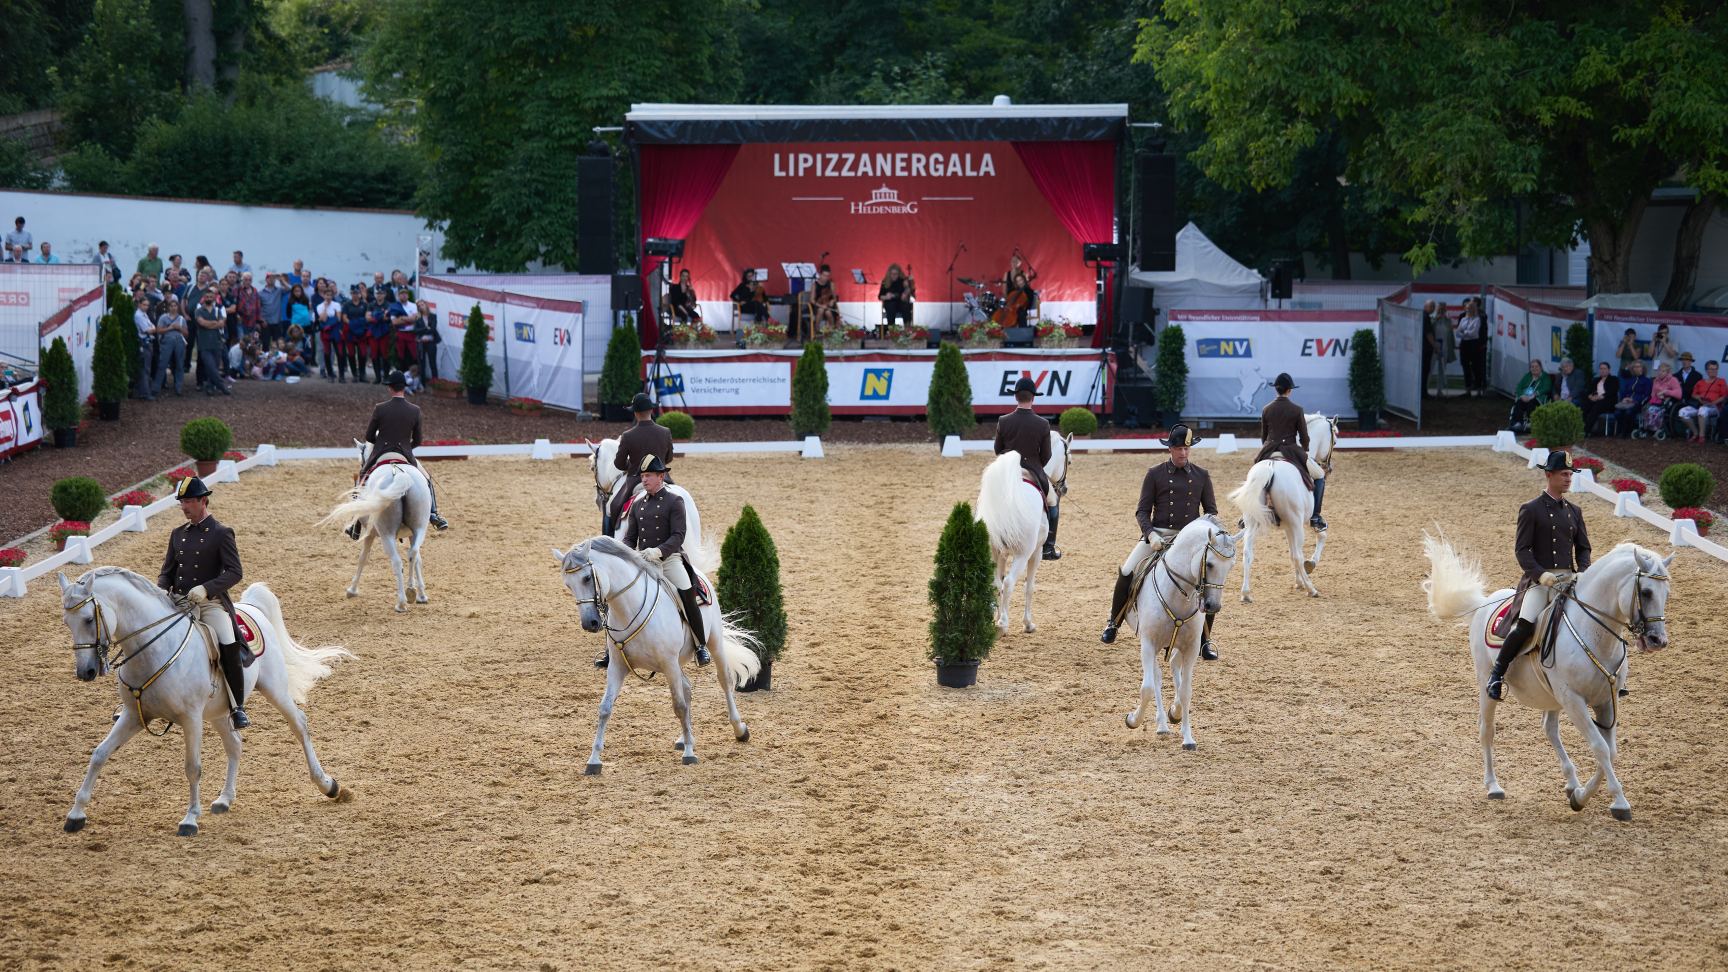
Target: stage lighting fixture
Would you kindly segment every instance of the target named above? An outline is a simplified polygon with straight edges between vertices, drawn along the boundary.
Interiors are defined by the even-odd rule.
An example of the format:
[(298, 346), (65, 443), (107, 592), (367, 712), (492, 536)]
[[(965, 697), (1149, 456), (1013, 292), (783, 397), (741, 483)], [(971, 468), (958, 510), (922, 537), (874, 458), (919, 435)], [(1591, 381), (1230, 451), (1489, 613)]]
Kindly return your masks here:
[(646, 255), (651, 256), (678, 259), (682, 257), (684, 250), (684, 240), (680, 239), (660, 238), (649, 238), (645, 241), (644, 248)]

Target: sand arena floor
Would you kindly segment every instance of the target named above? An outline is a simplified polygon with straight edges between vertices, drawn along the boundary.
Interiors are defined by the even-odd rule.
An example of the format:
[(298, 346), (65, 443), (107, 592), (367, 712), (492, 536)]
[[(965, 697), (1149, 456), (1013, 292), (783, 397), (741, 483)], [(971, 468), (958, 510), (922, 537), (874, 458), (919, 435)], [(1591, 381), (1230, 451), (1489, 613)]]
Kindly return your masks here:
[[(603, 680), (546, 548), (590, 534), (596, 521), (585, 462), (473, 461), (434, 466), (454, 529), (427, 544), (430, 605), (393, 615), (387, 570), (375, 558), (360, 600), (343, 599), (355, 547), (315, 521), (345, 477), (341, 464), (289, 464), (219, 489), (215, 512), (238, 529), (250, 579), (271, 583), (301, 641), (346, 643), (359, 655), (313, 691), (310, 714), (323, 761), (357, 796), (338, 806), (316, 793), (279, 714), (255, 706), (236, 807), (189, 840), (173, 836), (184, 798), (180, 736), (134, 739), (104, 771), (83, 833), (65, 835), (60, 822), (116, 700), (111, 682), (76, 683), (54, 583), (0, 606), (7, 644), (0, 661), (0, 966), (183, 968), (1154, 968), (1721, 968), (1728, 963), (1728, 820), (1722, 809), (1727, 568), (1691, 552), (1676, 562), (1671, 651), (1635, 659), (1619, 767), (1637, 817), (1617, 824), (1603, 797), (1574, 815), (1533, 711), (1503, 708), (1502, 803), (1483, 798), (1470, 667), (1460, 632), (1425, 615), (1417, 531), (1436, 517), (1508, 582), (1514, 507), (1538, 488), (1533, 473), (1490, 453), (1344, 454), (1327, 500), (1333, 538), (1317, 577), (1324, 599), (1298, 596), (1278, 551), (1261, 550), (1253, 606), (1228, 598), (1218, 629), (1224, 661), (1200, 667), (1194, 699), (1200, 750), (1122, 726), (1140, 680), (1136, 649), (1096, 642), (1147, 456), (1079, 456), (1061, 527), (1067, 558), (1040, 571), (1036, 632), (1001, 641), (973, 691), (939, 690), (925, 658), (926, 580), (938, 531), (954, 500), (974, 498), (985, 456), (940, 461), (931, 447), (838, 447), (827, 460), (703, 457), (678, 464), (716, 536), (751, 501), (778, 540), (793, 629), (771, 693), (742, 696), (754, 740), (732, 743), (711, 673), (697, 679), (700, 766), (679, 766), (668, 694), (661, 685), (627, 687), (614, 714), (604, 777), (581, 776)], [(100, 561), (155, 571), (167, 520), (100, 549)], [(1599, 550), (1626, 536), (1665, 550), (1658, 534), (1584, 502)], [(1221, 484), (1239, 482), (1247, 457), (1201, 454)], [(205, 801), (220, 789), (221, 745), (205, 737)], [(1594, 765), (1566, 731), (1582, 771)]]

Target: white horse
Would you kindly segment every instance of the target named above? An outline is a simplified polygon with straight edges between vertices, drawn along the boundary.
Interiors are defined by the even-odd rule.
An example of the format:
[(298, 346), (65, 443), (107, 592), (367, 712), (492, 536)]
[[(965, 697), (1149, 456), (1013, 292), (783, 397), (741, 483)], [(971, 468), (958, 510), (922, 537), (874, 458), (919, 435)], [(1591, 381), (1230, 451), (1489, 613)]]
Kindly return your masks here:
[[(590, 451), (590, 463), (595, 481), (595, 499), (603, 524), (608, 506), (626, 480), (625, 473), (613, 467), (619, 442), (617, 438), (606, 438), (598, 442), (583, 439)], [(682, 487), (667, 481), (662, 488), (684, 499), (687, 536), (701, 536), (700, 515), (692, 495)], [(621, 538), (624, 527), (622, 516), (610, 534), (615, 538)], [(645, 491), (638, 484), (637, 495)], [(668, 456), (662, 459), (670, 463), (672, 457)]]
[[(60, 573), (63, 617), (73, 636), (76, 674), (83, 682), (113, 670), (122, 707), (111, 730), (95, 750), (63, 827), (68, 833), (83, 829), (96, 777), (111, 755), (155, 718), (181, 725), (185, 742), (185, 769), (190, 792), (188, 809), (177, 830), (183, 837), (197, 834), (200, 812), (201, 740), (206, 717), (221, 734), (227, 761), (226, 783), (210, 809), (212, 813), (226, 813), (235, 802), (242, 740), (228, 718), (229, 702), (226, 684), (202, 635), (195, 630), (187, 607), (140, 575), (118, 567), (96, 567), (72, 582)], [(296, 643), (284, 625), (279, 601), (265, 584), (250, 584), (234, 606), (258, 637), (252, 648), (262, 656), (245, 669), (248, 694), (259, 691), (283, 714), (301, 745), (311, 777), (323, 795), (344, 802), (352, 797), (318, 762), (301, 705), (313, 684), (331, 672), (330, 663), (353, 655), (339, 645), (309, 648)]]
[[(1664, 614), (1670, 587), (1668, 569), (1672, 560), (1631, 543), (1621, 543), (1579, 575), (1572, 596), (1566, 599), (1552, 645), (1544, 652), (1523, 653), (1510, 667), (1505, 678), (1519, 702), (1543, 712), (1544, 730), (1559, 759), (1570, 806), (1581, 811), (1605, 780), (1612, 798), (1611, 813), (1616, 820), (1631, 820), (1631, 809), (1612, 765), (1617, 747), (1617, 691), (1623, 684), (1632, 640), (1643, 651), (1658, 650), (1668, 643)], [(1468, 625), (1479, 709), (1479, 736), (1483, 751), (1485, 784), (1489, 799), (1505, 798), (1494, 769), (1495, 716), (1499, 703), (1485, 694), (1495, 655), (1483, 638), (1494, 608), (1514, 595), (1509, 588), (1484, 596), (1485, 580), (1479, 562), (1462, 558), (1444, 538), (1424, 534), (1424, 548), (1432, 570), (1423, 584), (1431, 613), (1441, 620), (1457, 620)], [(1598, 772), (1581, 788), (1576, 771), (1561, 742), (1559, 716), (1562, 710), (1593, 750)]]
[(1032, 607), (1036, 574), (1049, 526), (1042, 497), (1037, 485), (1023, 481), (1019, 452), (1010, 450), (997, 457), (982, 474), (976, 514), (988, 530), (995, 567), (994, 582), (997, 598), (997, 626), (1005, 634), (1008, 630), (1009, 603), (1021, 571), (1025, 571), (1024, 630), (1029, 633), (1036, 630)]
[[(694, 655), (694, 641), (680, 614), (677, 595), (658, 566), (612, 538), (601, 536), (582, 542), (567, 552), (552, 550), (562, 569), (563, 582), (580, 604), (581, 626), (591, 634), (606, 630), (609, 659), (607, 683), (600, 706), (596, 735), (584, 773), (597, 776), (602, 770), (601, 756), (608, 720), (627, 673), (650, 679), (655, 672), (666, 675), (682, 733), (674, 747), (682, 750), (684, 765), (698, 763), (694, 748), (691, 681), (683, 672), (682, 661)], [(723, 612), (717, 596), (701, 610), (708, 648), (711, 653), (737, 741), (748, 742), (750, 730), (739, 714), (734, 690), (760, 673), (754, 634), (733, 624)], [(701, 541), (686, 549), (694, 572), (704, 581), (713, 574), (714, 554)]]
[[(1281, 525), (1288, 541), (1297, 586), (1315, 598), (1321, 595), (1309, 576), (1320, 562), (1326, 541), (1326, 530), (1316, 531), (1316, 544), (1312, 557), (1305, 560), (1306, 532), (1314, 510), (1314, 494), (1304, 487), (1301, 474), (1291, 463), (1279, 458), (1269, 458), (1256, 463), (1241, 486), (1227, 496), (1241, 512), (1246, 528), (1242, 551), (1243, 559), (1242, 601), (1251, 602), (1251, 571), (1256, 536)], [(1323, 415), (1309, 414), (1306, 418), (1311, 443), (1309, 473), (1318, 483), (1326, 476), (1336, 441), (1335, 421)], [(1262, 497), (1269, 481), (1272, 485), (1268, 504)]]
[[(362, 522), (365, 531), (354, 577), (345, 594), (350, 598), (358, 596), (362, 573), (374, 541), (385, 540), (396, 582), (397, 598), (395, 612), (402, 613), (407, 610), (407, 595), (412, 593), (419, 604), (429, 603), (422, 570), (422, 549), (429, 523), (432, 497), (429, 480), (422, 470), (410, 463), (385, 461), (374, 467), (364, 482), (344, 494), (347, 498), (324, 517), (320, 523), (335, 523), (344, 528), (357, 520)], [(405, 585), (402, 555), (398, 547), (398, 534), (405, 528), (409, 530), (409, 572)], [(362, 464), (366, 460), (369, 444), (356, 441)]]
[[(1233, 565), (1240, 533), (1230, 535), (1214, 517), (1204, 516), (1190, 522), (1177, 535), (1155, 565), (1150, 568), (1124, 623), (1134, 626), (1140, 636), (1143, 675), (1138, 709), (1124, 715), (1129, 729), (1141, 728), (1150, 709), (1156, 710), (1156, 734), (1169, 735), (1171, 722), (1181, 724), (1184, 750), (1196, 750), (1191, 704), (1192, 682), (1199, 653), (1205, 613), (1220, 611), (1223, 587)], [(1171, 659), (1173, 702), (1167, 711), (1163, 703), (1159, 652)]]

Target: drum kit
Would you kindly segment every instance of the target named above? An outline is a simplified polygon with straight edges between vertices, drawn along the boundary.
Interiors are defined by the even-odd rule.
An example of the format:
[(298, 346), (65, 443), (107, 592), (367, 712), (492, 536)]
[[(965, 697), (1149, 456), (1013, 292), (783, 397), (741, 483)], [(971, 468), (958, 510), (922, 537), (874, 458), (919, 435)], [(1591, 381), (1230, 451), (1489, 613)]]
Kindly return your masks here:
[(1004, 298), (990, 289), (991, 284), (987, 281), (962, 276), (957, 279), (966, 286), (978, 288), (978, 293), (968, 291), (963, 293), (963, 300), (968, 310), (969, 320), (975, 323), (987, 320), (1004, 305)]

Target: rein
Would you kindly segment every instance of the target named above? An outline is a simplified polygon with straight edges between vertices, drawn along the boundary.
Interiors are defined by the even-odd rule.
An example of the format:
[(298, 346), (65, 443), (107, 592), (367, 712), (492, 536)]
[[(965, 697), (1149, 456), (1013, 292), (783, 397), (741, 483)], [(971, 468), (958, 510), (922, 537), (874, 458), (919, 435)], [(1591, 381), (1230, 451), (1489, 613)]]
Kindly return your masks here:
[[(87, 603), (92, 604), (97, 641), (88, 643), (73, 642), (73, 650), (91, 649), (96, 652), (101, 674), (113, 671), (119, 684), (131, 694), (140, 726), (150, 732), (141, 703), (142, 696), (178, 659), (189, 642), (195, 625), (190, 624), (191, 606), (181, 607), (150, 623), (120, 636), (109, 636), (110, 624), (105, 620), (102, 604), (94, 592), (65, 610), (76, 611)], [(129, 654), (124, 654), (111, 664), (107, 661), (109, 652), (135, 637), (158, 626), (178, 619), (188, 620), (187, 629), (179, 644), (165, 662), (137, 687), (128, 683), (118, 670), (125, 664), (138, 658), (156, 642), (173, 630), (172, 624), (164, 628)], [(165, 727), (162, 733), (150, 733), (155, 736), (166, 735)]]
[[(1630, 648), (1627, 638), (1619, 634), (1623, 628), (1628, 635), (1642, 640), (1650, 623), (1665, 622), (1665, 615), (1649, 616), (1644, 613), (1643, 598), (1645, 591), (1641, 581), (1645, 579), (1664, 582), (1671, 580), (1668, 574), (1644, 571), (1641, 567), (1635, 570), (1633, 581), (1634, 588), (1632, 617), (1629, 622), (1623, 623), (1588, 604), (1574, 594), (1565, 594), (1565, 600), (1575, 604), (1620, 647), (1621, 655), (1609, 671), (1591, 650), (1589, 644), (1577, 630), (1563, 603), (1558, 606), (1562, 620), (1593, 667), (1609, 684), (1609, 719), (1606, 725), (1598, 724), (1604, 731), (1617, 724), (1617, 692), (1615, 688), (1618, 674), (1629, 658)], [(1552, 652), (1547, 659), (1542, 660), (1542, 667), (1551, 670), (1553, 666)]]
[(564, 573), (571, 574), (587, 570), (594, 591), (593, 596), (587, 599), (579, 599), (579, 603), (591, 603), (599, 616), (611, 642), (618, 646), (620, 655), (628, 671), (644, 682), (651, 681), (655, 673), (643, 676), (632, 666), (625, 648), (646, 626), (652, 618), (661, 599), (661, 585), (652, 585), (653, 593), (650, 600), (624, 628), (628, 633), (620, 640), (619, 632), (611, 627), (609, 616), (609, 601), (612, 596), (621, 596), (642, 579), (648, 571), (639, 567), (635, 576), (631, 581), (611, 595), (605, 593), (599, 576), (591, 560), (581, 566), (564, 568)]
[[(1153, 590), (1168, 618), (1173, 624), (1173, 629), (1169, 640), (1163, 649), (1164, 659), (1168, 659), (1178, 638), (1183, 625), (1200, 613), (1204, 606), (1204, 589), (1222, 589), (1223, 584), (1209, 582), (1210, 566), (1208, 554), (1213, 553), (1227, 560), (1234, 560), (1234, 553), (1226, 555), (1214, 546), (1212, 536), (1209, 532), (1206, 545), (1199, 558), (1198, 583), (1181, 578), (1169, 565), (1169, 557), (1162, 557), (1159, 562), (1184, 599), (1190, 596), (1196, 596), (1196, 605), (1187, 615), (1180, 617), (1176, 615), (1163, 595), (1161, 587), (1154, 579)], [(1184, 590), (1184, 581), (1192, 591)]]
[(1064, 461), (1061, 478), (1052, 481), (1051, 485), (1058, 498), (1065, 497), (1068, 490), (1067, 481), (1069, 471), (1071, 467), (1071, 448), (1068, 440), (1063, 438)]

